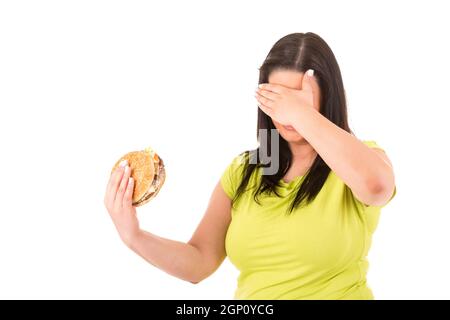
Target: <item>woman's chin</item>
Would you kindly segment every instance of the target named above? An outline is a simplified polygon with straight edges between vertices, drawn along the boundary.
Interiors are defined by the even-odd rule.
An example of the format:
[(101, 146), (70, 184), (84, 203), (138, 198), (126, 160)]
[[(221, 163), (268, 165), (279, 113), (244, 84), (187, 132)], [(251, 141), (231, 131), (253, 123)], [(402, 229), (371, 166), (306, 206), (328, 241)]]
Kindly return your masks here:
[(287, 142), (291, 142), (295, 143), (296, 142), (300, 142), (304, 140), (303, 136), (300, 135), (297, 131), (283, 130), (281, 131), (279, 131), (279, 132), (283, 139), (287, 141)]
[(298, 133), (292, 126), (286, 126), (279, 124), (281, 123), (274, 122), (275, 127), (282, 138), (288, 142), (295, 143), (301, 142), (305, 140), (304, 139), (303, 136)]

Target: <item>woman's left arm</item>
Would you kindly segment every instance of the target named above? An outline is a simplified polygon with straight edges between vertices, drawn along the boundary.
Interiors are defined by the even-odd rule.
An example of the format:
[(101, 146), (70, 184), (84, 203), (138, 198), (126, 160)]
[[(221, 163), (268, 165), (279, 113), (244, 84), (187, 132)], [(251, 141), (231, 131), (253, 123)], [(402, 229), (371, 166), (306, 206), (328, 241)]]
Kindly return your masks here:
[(305, 138), (326, 163), (344, 182), (350, 188), (357, 199), (368, 205), (381, 206), (387, 203), (393, 194), (395, 186), (395, 181), (392, 164), (383, 150), (371, 148), (351, 134), (336, 125), (325, 117), (314, 107), (314, 96), (318, 97), (314, 88), (318, 87), (313, 76), (306, 72), (303, 77), (301, 90), (289, 88), (276, 84), (260, 84), (256, 96), (260, 109), (273, 119), (284, 125), (290, 125)]
[(356, 198), (368, 205), (381, 206), (388, 202), (394, 192), (395, 184), (394, 172), (390, 160), (383, 150), (379, 149), (371, 148), (351, 134), (334, 124), (312, 107), (299, 107), (300, 115), (292, 125), (311, 145), (332, 170), (337, 174), (352, 191)]

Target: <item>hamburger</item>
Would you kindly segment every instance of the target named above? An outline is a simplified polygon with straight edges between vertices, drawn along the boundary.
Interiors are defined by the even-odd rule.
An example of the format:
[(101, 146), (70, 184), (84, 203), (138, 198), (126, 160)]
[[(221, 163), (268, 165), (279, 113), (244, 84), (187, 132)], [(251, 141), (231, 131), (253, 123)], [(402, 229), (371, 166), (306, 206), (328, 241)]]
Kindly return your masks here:
[(129, 166), (131, 170), (131, 176), (134, 180), (134, 188), (132, 198), (132, 205), (137, 207), (143, 205), (148, 202), (156, 196), (164, 183), (165, 179), (165, 169), (163, 161), (159, 156), (152, 148), (149, 147), (144, 150), (130, 152), (121, 157), (115, 164), (112, 169), (113, 172), (119, 165), (122, 160), (127, 160)]

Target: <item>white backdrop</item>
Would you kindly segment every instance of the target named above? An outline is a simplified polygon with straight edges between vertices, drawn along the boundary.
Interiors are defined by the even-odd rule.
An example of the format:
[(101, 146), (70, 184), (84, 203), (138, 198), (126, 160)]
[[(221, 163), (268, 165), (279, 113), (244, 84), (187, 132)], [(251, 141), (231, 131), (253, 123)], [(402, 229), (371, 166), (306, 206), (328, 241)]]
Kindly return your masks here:
[(227, 259), (217, 272), (200, 284), (194, 285), (170, 276), (147, 263), (122, 244), (103, 205), (103, 197), (111, 166), (123, 153), (150, 145), (162, 156), (166, 164), (167, 180), (158, 197), (138, 211), (142, 227), (157, 235), (183, 241), (188, 241), (204, 212), (212, 190), (228, 162), (240, 152), (256, 146), (256, 105), (253, 95), (258, 79), (258, 69), (274, 42), (288, 33), (313, 31), (323, 37), (332, 48), (340, 64), (349, 103), (350, 124), (358, 138), (375, 140), (385, 149), (394, 164), (398, 196), (383, 210), (370, 253), (369, 283), (377, 299), (449, 299), (449, 276), (450, 212), (448, 205), (449, 124), (448, 76), (450, 71), (447, 12), (444, 1), (375, 1), (371, 3), (336, 1), (222, 1), (17, 1), (0, 1), (0, 133), (1, 137), (0, 232), (0, 298), (59, 298), (232, 299), (238, 272)]

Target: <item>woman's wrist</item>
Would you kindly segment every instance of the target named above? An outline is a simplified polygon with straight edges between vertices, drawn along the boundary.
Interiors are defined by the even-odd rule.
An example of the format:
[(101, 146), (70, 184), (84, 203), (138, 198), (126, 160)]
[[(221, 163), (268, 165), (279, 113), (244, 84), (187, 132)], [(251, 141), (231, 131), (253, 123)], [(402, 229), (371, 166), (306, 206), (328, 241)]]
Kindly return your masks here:
[(295, 112), (295, 116), (292, 117), (292, 126), (295, 130), (303, 135), (300, 131), (303, 131), (303, 126), (305, 122), (310, 121), (309, 119), (313, 119), (311, 118), (317, 113), (319, 113), (314, 107), (306, 105), (302, 105), (297, 108)]
[(142, 231), (139, 227), (138, 229), (124, 233), (121, 234), (121, 238), (124, 243), (131, 249), (135, 248), (137, 243), (141, 237), (143, 233), (143, 229)]

